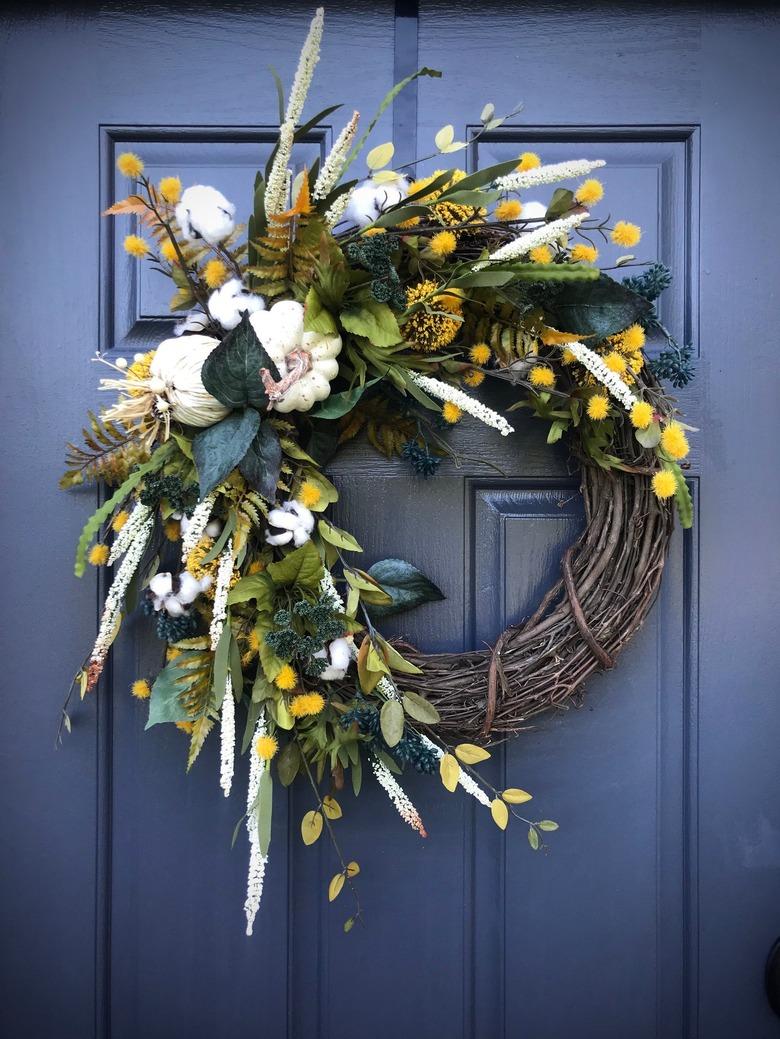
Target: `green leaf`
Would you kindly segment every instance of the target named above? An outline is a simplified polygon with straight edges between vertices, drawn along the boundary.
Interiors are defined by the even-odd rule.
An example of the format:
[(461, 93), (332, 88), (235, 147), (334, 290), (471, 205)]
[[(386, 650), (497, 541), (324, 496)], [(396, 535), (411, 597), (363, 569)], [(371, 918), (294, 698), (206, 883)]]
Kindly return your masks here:
[(278, 370), (260, 342), (249, 320), (249, 315), (245, 311), (238, 326), (228, 333), (217, 348), (207, 357), (201, 372), (203, 384), (208, 392), (227, 407), (238, 408), (250, 406), (262, 411), (266, 408), (268, 401), (260, 373), (260, 368), (268, 368), (275, 380), (279, 379)]
[(602, 273), (597, 281), (574, 281), (561, 283), (554, 296), (550, 296), (545, 305), (548, 323), (559, 331), (575, 333), (581, 336), (593, 336), (598, 340), (619, 332), (648, 315), (652, 309), (652, 303)]
[(473, 744), (467, 743), (461, 743), (455, 747), (455, 754), (460, 761), (468, 765), (473, 765), (488, 759), (491, 757), (490, 753), (483, 748)]
[(547, 444), (553, 444), (559, 441), (570, 424), (568, 420), (559, 420), (557, 419), (552, 422), (547, 438)]
[(318, 530), (322, 538), (328, 543), (346, 551), (357, 552), (362, 552), (362, 548), (353, 536), (347, 532), (331, 524), (323, 519), (318, 520)]
[(372, 604), (369, 608), (371, 613), (378, 617), (385, 617), (414, 607), (423, 603), (443, 600), (445, 597), (441, 590), (419, 570), (407, 561), (392, 558), (379, 561), (369, 568), (368, 574), (392, 597), (392, 603), (388, 605)]
[(380, 347), (392, 346), (401, 341), (402, 337), (395, 315), (388, 305), (374, 300), (365, 300), (353, 308), (342, 311), (340, 318), (343, 327), (354, 334), (368, 338), (373, 345)]
[(183, 651), (158, 674), (152, 687), (147, 724), (147, 729), (157, 724), (191, 720), (191, 713), (184, 704), (183, 699), (196, 692), (205, 700), (210, 689), (213, 659), (212, 654), (208, 651)]
[(536, 824), (538, 828), (546, 832), (552, 832), (557, 831), (559, 827), (557, 823), (551, 820), (541, 820)]
[(388, 746), (393, 747), (402, 739), (405, 725), (404, 711), (400, 702), (394, 699), (385, 701), (380, 712), (380, 726), (383, 738)]
[(376, 146), (369, 151), (366, 157), (366, 164), (369, 169), (374, 170), (378, 170), (388, 165), (394, 154), (395, 148), (392, 142), (387, 142)]
[(304, 844), (308, 846), (316, 842), (322, 832), (323, 824), (323, 816), (319, 811), (309, 810), (304, 816), (301, 825), (301, 833)]
[(554, 192), (546, 212), (545, 218), (548, 222), (559, 218), (570, 211), (575, 204), (574, 195), (571, 190), (562, 188), (557, 188)]
[(414, 691), (408, 690), (403, 693), (403, 707), (407, 714), (413, 719), (423, 724), (432, 725), (437, 724), (440, 720), (440, 715), (436, 708), (426, 699)]
[(244, 576), (233, 586), (228, 595), (228, 605), (245, 602), (252, 599), (256, 600), (258, 612), (272, 612), (274, 607), (275, 588), (272, 580), (265, 572)]
[(280, 781), (284, 787), (289, 787), (295, 779), (298, 773), (301, 762), (301, 753), (297, 743), (290, 741), (285, 746), (278, 757), (277, 769)]
[(287, 554), (281, 561), (268, 564), (267, 572), (276, 585), (297, 585), (314, 590), (318, 589), (320, 581), (322, 577), (323, 567), (317, 550), (311, 541), (307, 541), (304, 545)]
[(225, 623), (214, 654), (212, 689), (215, 695), (215, 707), (219, 708), (225, 693), (228, 673), (230, 644), (232, 635), (229, 618)]
[(467, 176), (452, 185), (450, 189), (444, 191), (437, 201), (445, 199), (456, 192), (477, 189), (493, 182), (496, 178), (507, 175), (515, 170), (518, 164), (518, 159), (512, 159), (485, 168)]
[(642, 446), (650, 449), (655, 447), (660, 443), (661, 429), (660, 423), (656, 421), (651, 423), (646, 429), (635, 429), (635, 437), (638, 443)]
[(244, 457), (260, 425), (260, 416), (257, 411), (248, 408), (230, 414), (218, 423), (202, 430), (193, 438), (193, 453), (198, 474), (201, 499), (207, 495), (223, 482)]
[(270, 845), (272, 816), (273, 792), (273, 785), (271, 771), (266, 767), (260, 777), (257, 801), (257, 825), (260, 853), (266, 857)]
[(322, 334), (331, 334), (337, 331), (336, 321), (330, 312), (324, 308), (322, 301), (316, 289), (312, 286), (308, 291), (305, 302), (304, 319), (304, 330)]
[(531, 826), (528, 832), (528, 840), (531, 847), (534, 851), (538, 850), (540, 846), (540, 841), (538, 832), (535, 827)]
[(271, 503), (275, 500), (277, 483), (279, 478), (282, 452), (278, 434), (269, 422), (262, 422), (245, 455), (239, 463), (239, 470), (249, 484)]
[(500, 270), (484, 270), (465, 274), (455, 278), (449, 283), (451, 287), (485, 287), (502, 286), (513, 280), (515, 276), (512, 271)]
[(309, 413), (311, 418), (330, 419), (339, 418), (351, 411), (369, 387), (381, 380), (377, 377), (368, 381), (364, 384), (355, 386), (348, 390), (332, 394), (321, 404), (315, 408)]
[(447, 124), (438, 131), (433, 139), (436, 147), (439, 151), (443, 150), (454, 141), (454, 126), (451, 124)]
[(329, 883), (328, 892), (328, 898), (330, 902), (333, 902), (338, 896), (343, 888), (345, 881), (345, 874), (342, 872), (334, 875)]
[(430, 209), (428, 205), (414, 204), (409, 205), (405, 205), (399, 208), (390, 208), (384, 212), (375, 220), (371, 226), (376, 227), (394, 227), (412, 218), (417, 217), (426, 218), (430, 216)]
[(667, 468), (671, 469), (674, 474), (676, 482), (675, 503), (683, 529), (690, 529), (693, 524), (693, 501), (686, 481), (681, 468), (675, 463), (667, 463)]

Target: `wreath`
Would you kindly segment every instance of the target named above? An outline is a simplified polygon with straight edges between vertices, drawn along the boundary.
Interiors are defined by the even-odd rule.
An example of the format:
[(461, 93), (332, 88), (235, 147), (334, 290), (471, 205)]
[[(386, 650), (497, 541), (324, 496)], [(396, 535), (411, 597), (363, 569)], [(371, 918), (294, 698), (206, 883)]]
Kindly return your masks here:
[[(116, 395), (110, 406), (90, 416), (81, 445), (69, 444), (65, 488), (93, 481), (112, 488), (81, 533), (74, 568), (112, 567), (96, 641), (68, 693), (59, 728), (70, 730), (69, 700), (96, 688), (122, 620), (136, 610), (148, 617), (162, 643), (160, 673), (139, 676), (130, 690), (148, 709), (147, 727), (169, 722), (189, 736), (188, 769), (213, 729), (220, 730), (220, 784), (226, 797), (233, 787), (239, 717), (249, 773), (245, 820), (249, 846), (246, 930), (251, 934), (268, 859), (274, 783), (288, 786), (299, 776), (312, 787), (312, 806), (300, 822), (304, 844), (329, 834), (340, 866), (327, 887), (333, 901), (347, 884), (357, 900), (346, 931), (362, 916), (354, 882), (360, 866), (342, 855), (335, 831), (347, 776), (356, 795), (370, 770), (404, 820), (425, 838), (424, 824), (397, 777), (406, 769), (439, 775), (448, 792), (460, 787), (486, 807), (503, 830), (512, 815), (523, 821), (534, 850), (557, 824), (520, 814), (531, 795), (520, 788), (496, 790), (475, 767), (491, 755), (486, 745), (526, 727), (529, 719), (578, 695), (591, 672), (611, 666), (648, 612), (659, 587), (676, 508), (684, 527), (693, 519), (684, 473), (688, 429), (658, 379), (683, 387), (691, 376), (691, 348), (677, 344), (660, 323), (654, 304), (671, 277), (660, 263), (620, 282), (595, 266), (602, 240), (630, 250), (640, 242), (639, 226), (590, 216), (604, 193), (593, 160), (545, 164), (533, 153), (475, 172), (446, 167), (416, 178), (392, 167), (393, 144), (381, 143), (366, 154), (368, 174), (361, 182), (347, 176), (383, 110), (412, 78), (440, 73), (424, 68), (394, 87), (361, 137), (355, 111), (321, 164), (292, 173), (293, 146), (334, 108), (300, 122), (324, 27), (320, 9), (311, 24), (270, 160), (257, 179), (247, 227), (235, 224), (235, 206), (211, 185), (183, 186), (175, 174), (153, 182), (137, 154), (121, 153), (116, 164), (133, 189), (106, 212), (135, 222), (123, 247), (174, 282), (175, 334), (151, 351), (115, 361), (100, 387)], [(562, 559), (562, 576), (529, 619), (506, 630), (490, 650), (430, 655), (380, 634), (382, 619), (444, 595), (415, 564), (396, 558), (360, 567), (358, 540), (327, 517), (339, 494), (323, 469), (340, 445), (363, 433), (383, 456), (401, 456), (425, 480), (456, 454), (446, 433), (460, 421), (482, 421), (494, 435), (512, 435), (511, 421), (479, 400), (478, 390), (488, 378), (506, 381), (520, 407), (549, 423), (549, 444), (565, 438), (581, 473), (587, 526)], [(467, 148), (446, 125), (435, 136), (435, 161)], [(643, 350), (649, 330), (666, 336), (666, 349), (651, 363)], [(476, 138), (504, 122), (487, 104)], [(552, 194), (544, 205), (528, 198), (539, 191)], [(611, 270), (636, 264), (629, 252)]]

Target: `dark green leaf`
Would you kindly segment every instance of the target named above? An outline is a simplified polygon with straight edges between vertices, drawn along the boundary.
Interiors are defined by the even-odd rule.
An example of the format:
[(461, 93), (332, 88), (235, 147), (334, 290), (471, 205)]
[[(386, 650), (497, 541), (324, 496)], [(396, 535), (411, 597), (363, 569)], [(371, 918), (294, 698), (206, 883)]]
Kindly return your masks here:
[(272, 808), (273, 798), (273, 785), (270, 769), (266, 767), (260, 777), (256, 809), (257, 815), (257, 824), (259, 847), (262, 855), (267, 855), (271, 837)]
[(207, 358), (202, 369), (202, 381), (207, 391), (227, 407), (240, 408), (248, 405), (259, 410), (264, 410), (268, 402), (260, 373), (261, 368), (269, 369), (275, 381), (279, 379), (278, 370), (260, 342), (250, 322), (248, 313), (244, 313), (238, 326), (228, 333), (217, 348)]
[(380, 380), (375, 377), (362, 385), (358, 385), (350, 389), (332, 394), (320, 405), (310, 412), (311, 418), (332, 419), (339, 418), (351, 411), (368, 388)]
[[(451, 190), (452, 193), (480, 188), (491, 183), (498, 178), (512, 173), (518, 165), (518, 159), (513, 159), (487, 167), (463, 178), (454, 185)], [(449, 198), (449, 194), (445, 191), (439, 199)]]
[(278, 562), (270, 563), (267, 568), (267, 572), (276, 585), (292, 585), (297, 584), (313, 590), (318, 589), (323, 569), (318, 552), (311, 541), (307, 541), (303, 546), (294, 550)]
[(602, 273), (598, 281), (560, 283), (555, 295), (550, 297), (545, 306), (548, 322), (560, 331), (574, 333), (584, 337), (591, 336), (599, 340), (620, 331), (649, 314), (653, 306), (648, 301)]
[(201, 431), (193, 438), (193, 454), (197, 470), (201, 497), (205, 497), (216, 487), (223, 482), (244, 457), (260, 425), (260, 416), (257, 411), (249, 408), (230, 414), (220, 422)]
[(288, 787), (292, 784), (298, 773), (301, 762), (301, 753), (297, 743), (291, 741), (286, 744), (279, 755), (277, 766), (279, 778), (283, 786)]
[(212, 661), (212, 655), (207, 652), (184, 650), (158, 674), (152, 687), (147, 725), (147, 729), (157, 724), (190, 720), (190, 715), (183, 705), (181, 698), (192, 692), (195, 687), (205, 687), (210, 684)]
[(574, 196), (572, 190), (561, 188), (557, 188), (554, 192), (546, 212), (545, 217), (548, 222), (559, 218), (570, 211), (575, 204)]
[(426, 602), (439, 601), (445, 598), (440, 589), (434, 584), (419, 570), (407, 561), (392, 558), (378, 561), (367, 572), (391, 597), (393, 601), (391, 605), (371, 605), (367, 608), (375, 617), (386, 617)]
[(262, 422), (239, 466), (239, 470), (249, 484), (271, 503), (275, 500), (282, 456), (282, 452), (278, 434), (269, 422)]

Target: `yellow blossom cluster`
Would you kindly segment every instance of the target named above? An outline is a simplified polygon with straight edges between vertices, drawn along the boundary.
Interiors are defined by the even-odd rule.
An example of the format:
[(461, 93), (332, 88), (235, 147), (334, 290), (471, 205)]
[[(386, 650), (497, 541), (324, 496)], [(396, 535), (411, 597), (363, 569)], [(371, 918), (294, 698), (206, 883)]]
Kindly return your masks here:
[(460, 316), (460, 301), (452, 296), (435, 295), (440, 286), (430, 278), (410, 287), (406, 291), (407, 308), (424, 301), (425, 305), (409, 316), (404, 323), (402, 331), (406, 341), (427, 352), (444, 348), (454, 340), (460, 329), (461, 322), (451, 315)]
[[(430, 206), (430, 211), (434, 220), (446, 227), (450, 227), (479, 219), (485, 216), (485, 210), (445, 200)], [(442, 193), (465, 178), (466, 174), (464, 170), (455, 170), (450, 180), (430, 193), (421, 195), (414, 201), (428, 203), (438, 198)], [(410, 185), (409, 196), (423, 191), (446, 171), (439, 169), (429, 176), (415, 181)], [(412, 218), (400, 226), (413, 226), (419, 223), (419, 218)]]
[(289, 709), (291, 714), (294, 718), (298, 718), (317, 715), (325, 708), (325, 700), (321, 693), (314, 693), (305, 693), (294, 696), (290, 702)]

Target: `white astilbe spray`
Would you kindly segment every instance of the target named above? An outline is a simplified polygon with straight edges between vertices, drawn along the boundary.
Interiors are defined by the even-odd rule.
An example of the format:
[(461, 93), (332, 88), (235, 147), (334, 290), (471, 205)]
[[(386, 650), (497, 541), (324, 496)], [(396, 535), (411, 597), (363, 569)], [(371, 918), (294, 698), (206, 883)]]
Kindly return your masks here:
[(247, 937), (252, 935), (254, 922), (261, 901), (267, 856), (261, 854), (257, 822), (257, 807), (255, 803), (258, 798), (261, 778), (268, 765), (266, 761), (260, 758), (255, 749), (256, 741), (267, 732), (265, 717), (262, 712), (256, 724), (250, 747), (250, 768), (246, 807), (246, 824), (250, 848), (250, 853), (247, 880), (247, 892), (244, 907), (247, 922), (246, 931)]
[(580, 224), (591, 215), (584, 210), (543, 225), (536, 229), (521, 235), (502, 246), (486, 259), (475, 264), (472, 269), (478, 271), (492, 263), (517, 259), (529, 253), (531, 249), (550, 243)]
[(148, 517), (127, 551), (125, 557), (116, 574), (106, 597), (97, 637), (89, 660), (98, 667), (91, 669), (97, 677), (117, 631), (117, 624), (125, 594), (141, 560), (153, 527), (153, 517)]
[(182, 562), (185, 566), (189, 555), (202, 538), (209, 521), (216, 499), (216, 494), (212, 493), (197, 504), (194, 509), (186, 529), (182, 531)]
[(617, 373), (608, 368), (603, 358), (598, 354), (580, 342), (574, 342), (565, 344), (565, 349), (569, 350), (582, 365), (629, 411), (636, 402), (636, 398)]
[(265, 195), (265, 209), (268, 216), (281, 214), (287, 207), (289, 176), (288, 165), (291, 157), (294, 133), (294, 123), (290, 121), (285, 121), (280, 128), (276, 154), (268, 178)]
[(318, 8), (310, 24), (309, 31), (300, 55), (298, 64), (290, 93), (284, 121), (293, 125), (299, 122), (312, 80), (315, 67), (319, 60), (324, 20), (324, 8)]
[[(470, 775), (461, 768), (459, 768), (458, 783), (469, 795), (473, 797), (482, 805), (486, 807), (490, 807), (492, 802), (488, 795)], [(433, 752), (439, 761), (443, 757), (445, 752), (425, 735), (420, 733), (420, 737), (425, 746)]]
[(544, 185), (581, 176), (606, 165), (605, 160), (573, 160), (564, 162), (544, 165), (525, 171), (517, 171), (496, 179), (494, 186), (497, 190), (506, 192), (511, 191), (517, 191), (540, 185)]
[(416, 373), (411, 373), (411, 377), (418, 386), (432, 396), (443, 401), (453, 403), (464, 412), (499, 431), (504, 436), (511, 434), (515, 430), (504, 417), (461, 390), (442, 381)]
[(354, 192), (355, 187), (341, 194), (332, 204), (326, 212), (324, 216), (324, 222), (330, 230), (340, 222), (348, 208)]
[(378, 758), (372, 757), (372, 766), (376, 779), (385, 791), (403, 820), (407, 823), (423, 837), (427, 837), (427, 833), (417, 810), (390, 771)]
[(325, 198), (336, 185), (340, 178), (349, 152), (357, 130), (359, 115), (359, 111), (354, 111), (351, 119), (342, 130), (327, 157), (317, 178), (312, 194), (312, 199), (316, 201)]
[[(231, 675), (228, 668), (220, 715), (220, 728), (221, 744), (220, 785), (226, 798), (231, 792), (234, 771), (235, 745), (235, 706)], [(229, 538), (226, 548), (220, 556), (216, 581), (212, 618), (210, 626), (210, 644), (212, 652), (215, 652), (222, 636), (227, 615), (227, 599), (234, 567), (232, 538)]]
[(320, 594), (331, 601), (334, 609), (339, 612), (344, 612), (345, 606), (344, 602), (334, 584), (331, 572), (325, 567), (323, 575), (320, 584)]
[(106, 565), (112, 565), (118, 558), (124, 554), (139, 535), (146, 524), (151, 514), (151, 509), (139, 501), (135, 505), (128, 519), (115, 538), (112, 545)]

